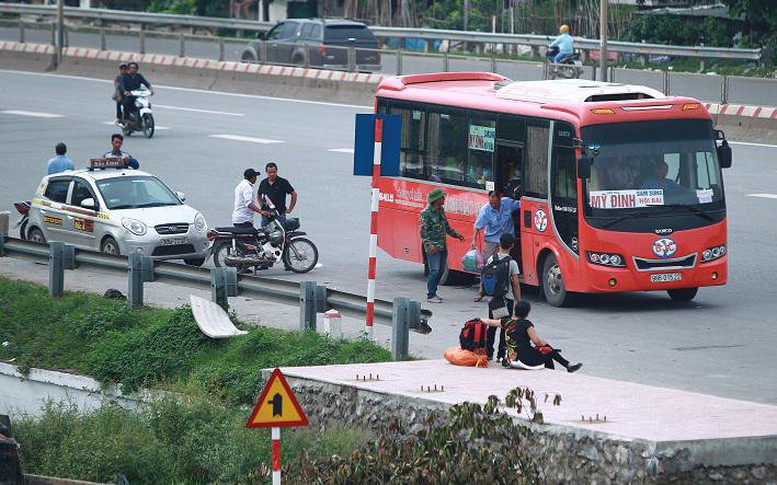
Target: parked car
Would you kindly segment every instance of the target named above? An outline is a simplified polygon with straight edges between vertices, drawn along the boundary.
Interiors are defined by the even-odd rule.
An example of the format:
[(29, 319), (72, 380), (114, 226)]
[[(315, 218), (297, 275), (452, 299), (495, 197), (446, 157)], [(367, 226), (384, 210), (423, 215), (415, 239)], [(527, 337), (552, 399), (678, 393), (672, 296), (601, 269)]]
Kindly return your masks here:
[(207, 225), (201, 213), (184, 203), (184, 194), (173, 191), (157, 177), (143, 171), (121, 168), (69, 170), (43, 177), (30, 207), (27, 238), (35, 242), (58, 241), (73, 245), (77, 248), (114, 254), (126, 254), (138, 252), (156, 259), (183, 259), (187, 264), (199, 266), (203, 264), (208, 254)]
[[(349, 69), (348, 48), (353, 45), (355, 49), (355, 68), (359, 71), (368, 72), (379, 71), (381, 67), (377, 39), (364, 23), (348, 20), (310, 19), (289, 19), (279, 23), (266, 33), (259, 33), (259, 40), (253, 41), (242, 51), (241, 58), (242, 62), (257, 62), (262, 61), (269, 64), (288, 64), (335, 69)], [(261, 50), (261, 42), (266, 43), (266, 59), (262, 59)]]

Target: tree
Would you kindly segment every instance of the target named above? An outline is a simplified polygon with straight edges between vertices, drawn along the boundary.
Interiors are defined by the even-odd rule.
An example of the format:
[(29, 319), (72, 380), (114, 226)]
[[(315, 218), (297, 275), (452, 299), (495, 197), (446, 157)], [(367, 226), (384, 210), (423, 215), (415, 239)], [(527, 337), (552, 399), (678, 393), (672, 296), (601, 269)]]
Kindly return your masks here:
[(728, 6), (732, 16), (745, 15), (745, 30), (742, 37), (742, 47), (762, 47), (766, 49), (765, 56), (767, 61), (777, 58), (777, 9), (774, 9), (774, 0), (722, 0)]

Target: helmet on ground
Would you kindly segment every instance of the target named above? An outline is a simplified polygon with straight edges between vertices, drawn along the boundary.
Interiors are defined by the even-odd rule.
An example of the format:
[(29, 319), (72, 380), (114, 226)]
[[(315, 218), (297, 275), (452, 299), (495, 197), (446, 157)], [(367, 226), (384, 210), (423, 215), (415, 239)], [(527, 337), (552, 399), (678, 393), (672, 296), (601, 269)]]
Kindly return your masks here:
[(570, 29), (568, 25), (566, 24), (562, 24), (559, 29), (560, 33), (568, 33)]

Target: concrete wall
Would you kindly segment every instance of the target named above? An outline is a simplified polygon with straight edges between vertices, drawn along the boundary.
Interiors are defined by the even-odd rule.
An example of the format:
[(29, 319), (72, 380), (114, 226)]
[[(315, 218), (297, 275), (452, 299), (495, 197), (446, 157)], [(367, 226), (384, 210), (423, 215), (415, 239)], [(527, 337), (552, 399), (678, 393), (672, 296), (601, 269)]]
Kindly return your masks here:
[[(692, 450), (665, 444), (661, 445), (646, 441), (626, 439), (569, 427), (535, 424), (522, 419), (514, 419), (515, 427), (494, 434), (505, 436), (521, 447), (521, 465), (539, 470), (540, 483), (663, 483), (667, 482), (690, 483), (774, 483), (777, 479), (777, 467), (771, 465), (707, 466), (699, 465), (698, 449)], [(380, 433), (382, 424), (394, 418), (401, 418), (412, 435), (427, 425), (429, 414), (434, 414), (437, 422), (446, 422), (447, 405), (419, 399), (396, 396), (286, 376), (313, 427), (352, 426)], [(494, 460), (505, 459), (494, 455)]]

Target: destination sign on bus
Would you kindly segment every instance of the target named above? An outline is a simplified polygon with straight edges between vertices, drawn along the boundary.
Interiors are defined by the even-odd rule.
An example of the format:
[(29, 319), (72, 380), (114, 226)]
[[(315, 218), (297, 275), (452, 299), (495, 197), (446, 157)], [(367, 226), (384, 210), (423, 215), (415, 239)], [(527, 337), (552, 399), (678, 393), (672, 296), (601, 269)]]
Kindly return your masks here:
[(664, 198), (663, 189), (632, 189), (628, 190), (590, 191), (589, 202), (592, 208), (613, 209), (622, 209), (664, 205)]

